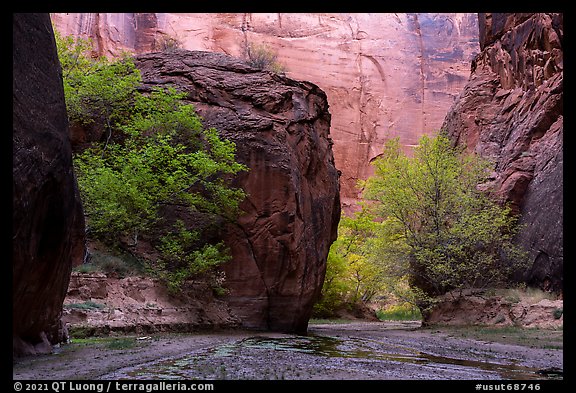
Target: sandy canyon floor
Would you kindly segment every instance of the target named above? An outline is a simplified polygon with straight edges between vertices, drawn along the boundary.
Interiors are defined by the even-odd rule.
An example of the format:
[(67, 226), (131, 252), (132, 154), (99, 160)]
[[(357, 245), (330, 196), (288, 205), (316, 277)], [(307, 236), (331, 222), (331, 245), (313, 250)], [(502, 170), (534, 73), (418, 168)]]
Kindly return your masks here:
[(15, 360), (13, 364), (13, 376), (14, 380), (130, 379), (197, 379), (201, 380), (244, 379), (272, 380), (307, 379), (384, 380), (389, 379), (430, 380), (467, 379), (497, 380), (502, 379), (516, 380), (561, 379), (563, 367), (563, 331), (559, 329), (519, 329), (461, 328), (419, 328), (419, 322), (353, 322), (338, 324), (311, 324), (307, 336), (237, 330), (188, 334), (164, 334), (139, 337), (124, 336), (76, 340), (55, 350), (54, 354)]

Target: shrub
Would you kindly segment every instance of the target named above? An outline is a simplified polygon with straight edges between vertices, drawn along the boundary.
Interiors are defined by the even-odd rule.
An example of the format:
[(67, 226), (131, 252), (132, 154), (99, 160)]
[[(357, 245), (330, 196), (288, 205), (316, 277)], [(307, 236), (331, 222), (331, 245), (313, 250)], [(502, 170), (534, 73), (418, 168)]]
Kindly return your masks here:
[(553, 315), (554, 319), (560, 319), (562, 317), (563, 313), (563, 308), (556, 308), (555, 310), (554, 308)]
[(278, 57), (276, 53), (264, 45), (258, 45), (251, 43), (247, 43), (245, 47), (245, 51), (246, 57), (248, 64), (255, 68), (262, 70), (266, 70), (271, 71), (277, 73), (285, 73), (285, 66), (278, 62)]
[(121, 122), (130, 113), (137, 90), (141, 82), (140, 72), (136, 68), (132, 58), (126, 53), (118, 61), (110, 61), (104, 56), (94, 59), (91, 55), (91, 41), (78, 38), (62, 37), (55, 31), (58, 56), (62, 67), (64, 91), (68, 117), (71, 124), (85, 125), (92, 124), (107, 131), (110, 138), (117, 122)]
[(167, 52), (173, 51), (177, 49), (182, 48), (183, 45), (181, 41), (176, 38), (166, 35), (161, 35), (156, 38), (154, 44), (154, 49), (158, 51)]
[(66, 304), (65, 303), (64, 308), (72, 309), (89, 310), (93, 310), (102, 309), (106, 307), (104, 304), (96, 303), (92, 301), (87, 301), (83, 303), (76, 303)]
[[(161, 259), (156, 262), (155, 268), (158, 272), (159, 276), (167, 283), (169, 290), (173, 293), (177, 293), (181, 291), (185, 282), (191, 278), (210, 271), (215, 267), (225, 262), (230, 260), (230, 255), (223, 243), (211, 244), (207, 244), (198, 249), (191, 251), (189, 250), (194, 249), (194, 244), (198, 239), (198, 234), (186, 229), (182, 221), (177, 221), (172, 231), (163, 236), (160, 240), (161, 244), (158, 248), (161, 253)], [(215, 289), (219, 288), (219, 284), (215, 284)]]

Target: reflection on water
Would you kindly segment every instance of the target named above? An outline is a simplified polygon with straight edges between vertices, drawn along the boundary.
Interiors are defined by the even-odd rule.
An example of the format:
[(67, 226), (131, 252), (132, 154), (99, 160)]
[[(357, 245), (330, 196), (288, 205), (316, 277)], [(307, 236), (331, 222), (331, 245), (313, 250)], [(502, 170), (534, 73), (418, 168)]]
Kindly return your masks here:
[(404, 349), (399, 353), (378, 351), (369, 347), (370, 341), (354, 338), (349, 338), (345, 341), (337, 338), (325, 336), (308, 336), (293, 338), (276, 338), (256, 337), (243, 340), (240, 345), (266, 349), (295, 351), (307, 353), (319, 356), (350, 358), (362, 358), (389, 361), (404, 362), (418, 364), (428, 364), (432, 363), (462, 366), (497, 372), (505, 379), (539, 379), (538, 369), (520, 366), (450, 358), (412, 351), (408, 348), (396, 346), (397, 349)]

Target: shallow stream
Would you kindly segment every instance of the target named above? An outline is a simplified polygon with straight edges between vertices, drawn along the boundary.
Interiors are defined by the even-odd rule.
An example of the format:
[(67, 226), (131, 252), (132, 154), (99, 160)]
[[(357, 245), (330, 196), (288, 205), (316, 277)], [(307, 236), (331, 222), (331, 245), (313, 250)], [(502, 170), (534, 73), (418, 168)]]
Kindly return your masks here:
[(547, 378), (538, 367), (528, 367), (517, 361), (500, 358), (497, 353), (463, 350), (458, 357), (428, 353), (394, 339), (347, 336), (343, 337), (322, 335), (292, 336), (284, 335), (279, 337), (257, 336), (244, 338), (232, 343), (220, 345), (183, 356), (155, 361), (126, 368), (105, 376), (105, 378), (152, 379), (197, 379), (201, 380), (224, 379), (433, 379), (494, 379), (527, 380)]

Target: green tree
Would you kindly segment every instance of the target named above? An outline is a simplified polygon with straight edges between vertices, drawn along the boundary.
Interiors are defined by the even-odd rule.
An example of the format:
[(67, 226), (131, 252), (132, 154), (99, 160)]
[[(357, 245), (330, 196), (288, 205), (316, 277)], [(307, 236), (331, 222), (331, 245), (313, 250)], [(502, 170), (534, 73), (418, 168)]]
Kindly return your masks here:
[(171, 227), (161, 212), (169, 206), (183, 208), (191, 214), (200, 213), (214, 218), (208, 221), (216, 223), (226, 220), (235, 220), (239, 212), (239, 204), (245, 197), (243, 190), (230, 186), (234, 176), (248, 168), (235, 160), (236, 145), (230, 140), (221, 139), (214, 128), (204, 128), (192, 105), (182, 102), (186, 94), (171, 88), (157, 88), (145, 94), (138, 91), (142, 77), (130, 57), (125, 56), (115, 62), (102, 58), (93, 60), (89, 57), (88, 44), (84, 41), (56, 36), (63, 69), (65, 93), (70, 123), (76, 126), (96, 125), (108, 130), (105, 140), (93, 142), (92, 146), (75, 155), (74, 163), (90, 236), (112, 246), (135, 246), (142, 235), (153, 238), (156, 250), (160, 256), (154, 267), (170, 284), (171, 289), (179, 289), (186, 279), (229, 259), (223, 243), (209, 244), (202, 240), (202, 225), (187, 229), (182, 221), (178, 221)]
[(364, 197), (375, 201), (373, 208), (376, 215), (382, 219), (378, 259), (388, 275), (408, 280), (413, 296), (425, 319), (435, 297), (457, 289), (507, 285), (513, 272), (525, 265), (524, 253), (511, 242), (516, 232), (516, 217), (512, 216), (508, 207), (499, 205), (486, 194), (478, 189), (478, 185), (486, 182), (491, 164), (475, 155), (465, 155), (453, 148), (447, 138), (441, 134), (434, 138), (423, 136), (414, 151), (413, 157), (406, 156), (401, 149), (398, 138), (388, 141), (381, 156), (374, 161), (375, 175), (362, 184), (365, 188)]

